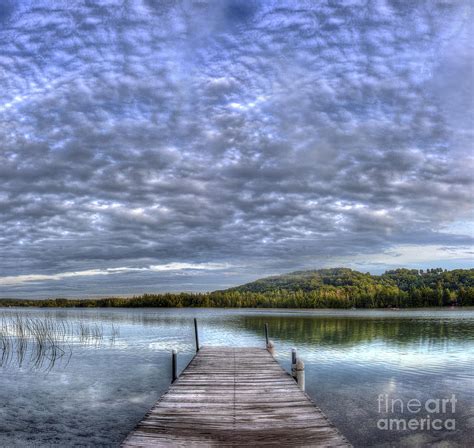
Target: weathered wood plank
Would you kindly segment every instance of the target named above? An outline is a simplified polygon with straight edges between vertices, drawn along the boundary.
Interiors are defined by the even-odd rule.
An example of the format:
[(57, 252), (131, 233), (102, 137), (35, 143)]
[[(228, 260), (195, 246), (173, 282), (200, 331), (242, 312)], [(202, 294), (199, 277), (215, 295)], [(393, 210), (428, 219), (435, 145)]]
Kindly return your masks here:
[(235, 447), (250, 444), (254, 446), (331, 447), (346, 447), (351, 446), (327, 418), (297, 386), (293, 379), (284, 371), (266, 350), (257, 348), (203, 347), (177, 380), (123, 442), (122, 447)]

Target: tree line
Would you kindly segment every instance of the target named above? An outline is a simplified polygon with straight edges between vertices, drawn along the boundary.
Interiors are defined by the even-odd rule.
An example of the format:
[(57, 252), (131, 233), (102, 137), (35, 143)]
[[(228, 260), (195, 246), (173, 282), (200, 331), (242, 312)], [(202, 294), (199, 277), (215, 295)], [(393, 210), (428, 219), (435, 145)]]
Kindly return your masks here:
[(400, 269), (388, 271), (379, 276), (355, 271), (345, 268), (304, 271), (263, 279), (231, 289), (206, 293), (171, 293), (145, 294), (128, 298), (115, 297), (96, 299), (65, 299), (61, 298), (40, 300), (8, 299), (0, 299), (0, 306), (78, 307), (211, 307), (252, 308), (396, 308), (450, 306), (474, 306), (474, 269), (461, 269), (449, 271), (439, 268), (426, 270)]

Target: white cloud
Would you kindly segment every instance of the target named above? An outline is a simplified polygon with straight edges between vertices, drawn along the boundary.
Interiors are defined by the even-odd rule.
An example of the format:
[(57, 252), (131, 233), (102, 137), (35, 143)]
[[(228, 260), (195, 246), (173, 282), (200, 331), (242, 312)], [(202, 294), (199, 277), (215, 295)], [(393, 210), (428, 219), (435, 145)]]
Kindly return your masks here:
[(124, 267), (101, 269), (94, 269), (72, 272), (64, 272), (53, 274), (36, 274), (0, 277), (0, 286), (9, 286), (31, 282), (56, 281), (75, 277), (79, 277), (113, 275), (134, 272), (145, 272), (149, 271), (154, 272), (177, 271), (198, 270), (219, 270), (228, 268), (229, 264), (209, 263), (170, 263), (161, 265), (152, 265), (142, 268)]

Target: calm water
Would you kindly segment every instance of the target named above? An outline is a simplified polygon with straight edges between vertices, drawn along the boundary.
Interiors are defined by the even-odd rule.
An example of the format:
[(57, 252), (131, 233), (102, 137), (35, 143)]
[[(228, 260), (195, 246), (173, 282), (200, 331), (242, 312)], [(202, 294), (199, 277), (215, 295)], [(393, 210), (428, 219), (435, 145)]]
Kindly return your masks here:
[[(201, 343), (209, 345), (263, 346), (263, 324), (269, 322), (271, 337), (276, 343), (278, 361), (288, 370), (291, 346), (297, 347), (306, 364), (306, 391), (355, 446), (414, 446), (463, 447), (474, 446), (474, 390), (473, 377), (474, 355), (474, 310), (358, 311), (218, 310), (214, 309), (62, 310), (7, 309), (2, 312), (36, 318), (49, 315), (59, 323), (99, 325), (103, 332), (102, 340), (69, 339), (64, 344), (65, 355), (50, 368), (34, 366), (26, 357), (21, 367), (13, 359), (0, 369), (0, 446), (117, 446), (170, 384), (170, 350), (177, 347), (179, 353), (179, 367), (184, 368), (193, 355), (193, 317), (199, 319)], [(418, 398), (423, 407), (429, 399), (451, 398), (454, 393), (456, 400), (454, 414), (448, 403), (444, 413), (429, 413), (430, 419), (455, 419), (455, 430), (385, 430), (376, 428), (381, 418), (427, 418), (428, 412), (423, 408), (418, 414), (400, 413), (400, 402)], [(389, 400), (398, 399), (392, 412), (386, 412), (385, 402), (377, 402), (381, 394)], [(436, 412), (434, 400), (428, 407)]]

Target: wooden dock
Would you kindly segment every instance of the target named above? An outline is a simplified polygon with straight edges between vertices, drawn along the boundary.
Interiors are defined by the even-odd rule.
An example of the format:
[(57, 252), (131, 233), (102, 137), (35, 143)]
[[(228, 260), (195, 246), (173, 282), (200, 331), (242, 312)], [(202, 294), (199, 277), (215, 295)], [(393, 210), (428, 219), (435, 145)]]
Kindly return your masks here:
[(230, 447), (253, 446), (310, 447), (349, 447), (348, 442), (322, 412), (298, 386), (291, 376), (283, 370), (267, 350), (258, 348), (202, 347), (185, 370), (151, 410), (123, 442), (122, 447)]

